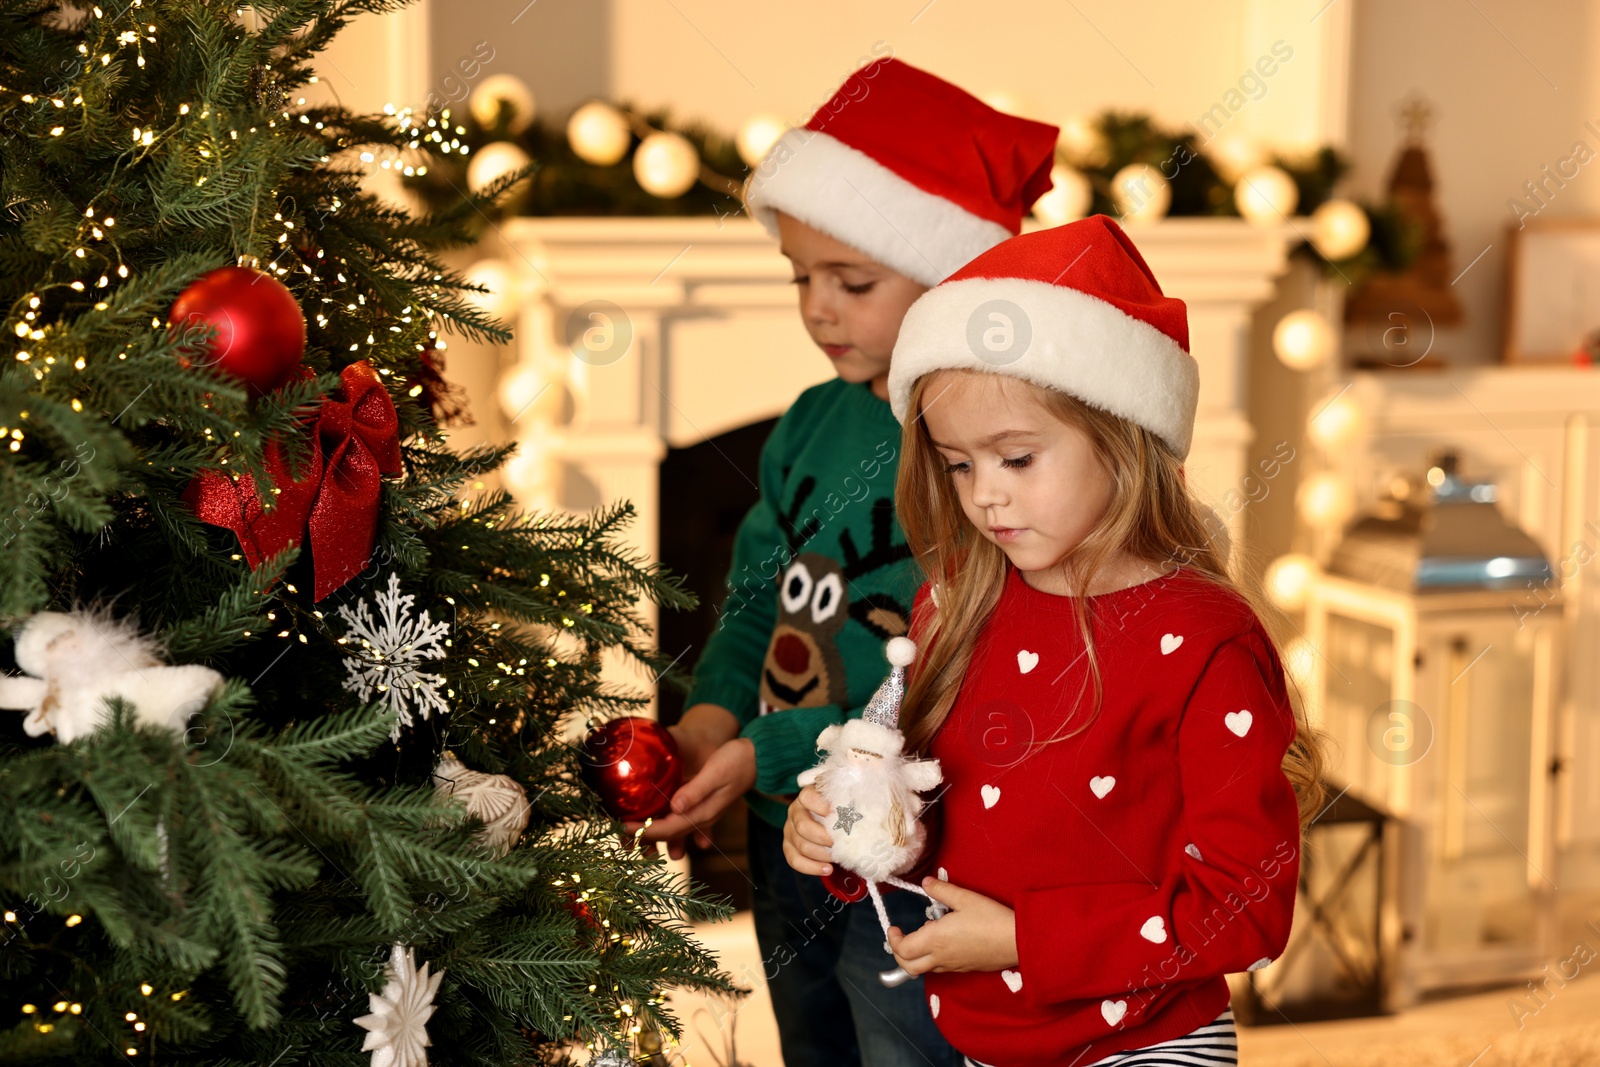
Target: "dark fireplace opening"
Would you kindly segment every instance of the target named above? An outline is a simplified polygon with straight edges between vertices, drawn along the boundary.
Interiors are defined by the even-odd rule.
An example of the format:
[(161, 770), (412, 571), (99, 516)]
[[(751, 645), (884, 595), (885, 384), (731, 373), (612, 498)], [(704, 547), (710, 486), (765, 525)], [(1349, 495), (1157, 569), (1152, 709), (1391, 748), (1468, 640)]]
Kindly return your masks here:
[[(700, 601), (695, 611), (661, 611), (659, 622), (659, 644), (685, 674), (691, 673), (715, 625), (727, 593), (727, 579), (737, 527), (756, 500), (760, 450), (778, 420), (771, 419), (738, 428), (688, 447), (669, 449), (660, 467), (660, 560)], [(746, 859), (746, 809), (742, 803), (730, 808), (713, 829), (711, 849), (689, 846), (691, 876), (713, 892), (729, 895), (737, 908), (750, 907), (750, 884)], [(684, 711), (684, 691), (664, 682), (656, 687), (660, 720), (669, 725), (677, 722)]]

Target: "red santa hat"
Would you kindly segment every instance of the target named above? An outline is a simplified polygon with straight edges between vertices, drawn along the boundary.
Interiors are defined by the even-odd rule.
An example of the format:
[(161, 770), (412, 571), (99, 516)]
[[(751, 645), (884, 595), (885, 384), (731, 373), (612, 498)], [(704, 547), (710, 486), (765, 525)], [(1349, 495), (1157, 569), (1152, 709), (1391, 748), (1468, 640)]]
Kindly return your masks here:
[(1186, 307), (1181, 300), (1165, 296), (1145, 261), (1122, 229), (1109, 217), (1100, 215), (1010, 239), (979, 256), (912, 304), (903, 321), (891, 361), (888, 386), (893, 413), (904, 423), (914, 382), (934, 370), (960, 368), (1008, 374), (1064, 392), (1151, 430), (1181, 459), (1189, 454), (1198, 395), (1198, 365), (1189, 352)]
[(884, 58), (856, 71), (802, 128), (789, 130), (778, 140), (748, 180), (745, 197), (748, 210), (775, 237), (778, 210), (857, 249), (894, 270), (927, 286), (935, 285), (977, 255), (1019, 231), (1023, 215), (1050, 187), (1057, 127), (1001, 113), (957, 87), (904, 62)]

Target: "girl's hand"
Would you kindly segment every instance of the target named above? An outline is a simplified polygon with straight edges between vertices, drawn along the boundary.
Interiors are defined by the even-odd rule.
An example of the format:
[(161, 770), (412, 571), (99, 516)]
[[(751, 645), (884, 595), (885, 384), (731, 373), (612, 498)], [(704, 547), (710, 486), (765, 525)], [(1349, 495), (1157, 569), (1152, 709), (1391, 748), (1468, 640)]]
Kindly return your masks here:
[(929, 972), (997, 971), (1013, 967), (1018, 963), (1014, 911), (993, 899), (936, 878), (927, 877), (921, 885), (938, 902), (953, 909), (939, 919), (927, 923), (910, 935), (903, 934), (898, 927), (890, 927), (888, 939), (897, 964), (914, 976)]
[(783, 848), (786, 859), (792, 868), (801, 873), (818, 876), (831, 873), (831, 834), (817, 816), (826, 817), (832, 810), (832, 805), (811, 785), (804, 787), (790, 807), (784, 829)]

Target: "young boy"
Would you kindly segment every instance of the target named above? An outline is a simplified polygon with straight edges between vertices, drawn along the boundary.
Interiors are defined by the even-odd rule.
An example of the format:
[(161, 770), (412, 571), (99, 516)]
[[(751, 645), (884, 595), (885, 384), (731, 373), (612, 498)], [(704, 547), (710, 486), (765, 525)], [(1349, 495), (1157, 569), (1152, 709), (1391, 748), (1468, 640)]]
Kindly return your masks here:
[[(887, 673), (884, 642), (907, 631), (912, 598), (921, 581), (893, 513), (900, 430), (887, 402), (888, 363), (905, 312), (917, 297), (978, 254), (1020, 231), (1021, 218), (1049, 185), (1057, 128), (999, 113), (956, 87), (900, 61), (885, 58), (856, 71), (804, 127), (784, 134), (749, 180), (746, 206), (774, 234), (793, 267), (804, 327), (833, 363), (836, 379), (804, 391), (776, 426), (761, 454), (760, 499), (739, 527), (721, 623), (702, 653), (685, 713), (674, 729), (691, 777), (673, 798), (673, 814), (654, 822), (644, 833), (681, 857), (688, 833), (707, 846), (713, 822), (742, 795), (750, 808), (749, 849), (755, 922), (787, 1067), (940, 1067), (961, 1064), (929, 1016), (919, 979), (887, 989), (877, 977), (894, 966), (870, 901), (845, 902), (783, 860), (782, 829), (797, 774), (817, 762), (816, 737), (827, 726), (857, 715)], [(907, 932), (924, 921), (921, 898), (900, 892), (886, 899), (891, 919)]]

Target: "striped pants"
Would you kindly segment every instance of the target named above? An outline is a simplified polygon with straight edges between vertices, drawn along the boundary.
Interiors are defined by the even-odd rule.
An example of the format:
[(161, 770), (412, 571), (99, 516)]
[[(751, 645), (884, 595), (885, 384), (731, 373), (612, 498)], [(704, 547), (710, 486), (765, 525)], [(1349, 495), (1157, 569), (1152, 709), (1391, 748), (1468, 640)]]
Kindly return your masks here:
[[(1089, 1064), (1083, 1064), (1076, 1067), (1219, 1067), (1237, 1064), (1237, 1039), (1232, 1010), (1228, 1007), (1213, 1021), (1186, 1034), (1152, 1046), (1118, 1052)], [(967, 1057), (965, 1067), (988, 1067)]]

